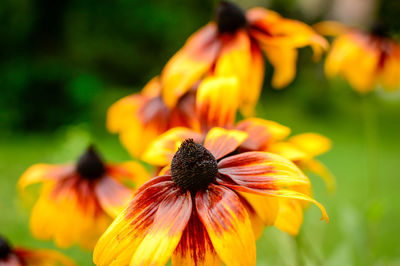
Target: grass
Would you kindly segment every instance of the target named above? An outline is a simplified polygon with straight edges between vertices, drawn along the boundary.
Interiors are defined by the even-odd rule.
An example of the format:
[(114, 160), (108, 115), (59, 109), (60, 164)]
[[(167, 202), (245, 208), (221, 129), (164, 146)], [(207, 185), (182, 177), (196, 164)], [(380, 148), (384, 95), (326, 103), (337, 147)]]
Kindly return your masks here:
[[(378, 169), (377, 176), (368, 179), (368, 169), (374, 161), (367, 158), (367, 152), (361, 100), (357, 95), (337, 88), (322, 97), (320, 102), (316, 97), (320, 92), (310, 91), (300, 85), (289, 87), (287, 93), (266, 93), (258, 107), (258, 114), (262, 117), (277, 121), (292, 128), (294, 134), (304, 132), (318, 132), (332, 139), (334, 145), (331, 151), (318, 158), (328, 166), (337, 178), (337, 192), (331, 195), (326, 192), (323, 182), (318, 177), (310, 175), (314, 188), (314, 197), (327, 208), (331, 221), (327, 224), (319, 220), (321, 214), (316, 206), (312, 206), (305, 212), (305, 219), (299, 237), (293, 238), (273, 228), (267, 228), (257, 244), (257, 263), (261, 265), (400, 265), (400, 243), (398, 225), (400, 221), (400, 200), (398, 196), (399, 176), (398, 166), (400, 142), (398, 138), (399, 129), (398, 118), (400, 114), (399, 102), (389, 103), (373, 96), (367, 99), (378, 116), (379, 136), (378, 150), (374, 156)], [(119, 145), (117, 137), (105, 133), (104, 129), (99, 129), (91, 124), (83, 124), (65, 127), (57, 131), (40, 135), (24, 134), (5, 134), (0, 140), (0, 222), (1, 234), (5, 235), (13, 244), (37, 248), (57, 248), (50, 242), (42, 242), (34, 239), (30, 234), (28, 225), (30, 206), (19, 199), (16, 189), (17, 180), (26, 168), (35, 163), (60, 163), (74, 160), (90, 140), (95, 142), (107, 160), (118, 161), (129, 159), (128, 153)], [(91, 265), (91, 254), (74, 247), (63, 251), (77, 261), (79, 265)], [(105, 93), (102, 97), (110, 100), (101, 106), (107, 106), (115, 97), (110, 97)], [(105, 113), (95, 119), (94, 125), (101, 123)], [(370, 186), (374, 187), (373, 194), (369, 190)]]

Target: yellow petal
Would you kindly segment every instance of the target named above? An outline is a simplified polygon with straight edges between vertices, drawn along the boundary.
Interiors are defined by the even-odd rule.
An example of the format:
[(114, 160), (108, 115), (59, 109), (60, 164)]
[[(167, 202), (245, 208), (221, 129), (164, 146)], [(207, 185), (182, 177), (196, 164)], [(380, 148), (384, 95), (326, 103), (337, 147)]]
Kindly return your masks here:
[(53, 173), (52, 175), (52, 171), (56, 170), (59, 166), (50, 165), (46, 164), (36, 164), (27, 169), (23, 174), (19, 180), (17, 185), (20, 190), (23, 191), (27, 186), (46, 180), (52, 179), (56, 179), (58, 177)]
[(332, 145), (330, 140), (326, 137), (322, 135), (314, 133), (304, 133), (291, 137), (288, 141), (293, 144), (298, 148), (308, 154), (312, 157), (322, 154), (326, 152), (330, 149)]
[(280, 199), (279, 204), (279, 211), (275, 221), (274, 225), (281, 230), (286, 232), (294, 236), (298, 235), (303, 219), (303, 209), (301, 205), (298, 201), (291, 199)]

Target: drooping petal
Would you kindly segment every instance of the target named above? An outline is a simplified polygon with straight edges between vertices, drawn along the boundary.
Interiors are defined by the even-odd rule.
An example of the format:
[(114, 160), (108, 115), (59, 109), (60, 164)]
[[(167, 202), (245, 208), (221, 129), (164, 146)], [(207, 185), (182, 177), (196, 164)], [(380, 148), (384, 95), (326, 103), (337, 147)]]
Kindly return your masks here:
[(125, 186), (117, 181), (113, 178), (107, 176), (99, 180), (95, 187), (95, 192), (100, 204), (105, 211), (112, 217), (116, 217), (126, 206), (129, 201), (133, 195), (133, 190)]
[(144, 153), (142, 159), (146, 162), (153, 165), (162, 166), (168, 165), (171, 161), (175, 153), (179, 147), (182, 142), (186, 139), (192, 138), (195, 142), (201, 142), (201, 135), (187, 128), (179, 127), (169, 130), (161, 135), (156, 139), (150, 143), (148, 147)]
[(36, 164), (27, 169), (23, 174), (19, 180), (17, 186), (22, 192), (27, 186), (47, 180), (56, 180), (63, 177), (73, 169), (69, 166), (62, 166), (43, 164)]
[(298, 234), (300, 228), (303, 221), (303, 209), (299, 201), (292, 199), (280, 199), (279, 204), (279, 213), (276, 218), (274, 225), (279, 229), (288, 233), (294, 236)]
[(214, 156), (217, 160), (230, 153), (236, 150), (240, 145), (240, 144), (244, 142), (248, 135), (244, 132), (236, 130), (228, 130), (221, 128), (216, 127), (211, 129), (208, 133), (204, 142), (204, 147), (210, 151)]
[(311, 157), (313, 157), (322, 154), (326, 152), (330, 149), (332, 145), (330, 139), (322, 135), (314, 133), (302, 133), (304, 134), (299, 134), (288, 139), (288, 143), (289, 142), (293, 144), (298, 148), (306, 153)]
[(248, 74), (248, 79), (245, 83), (242, 88), (247, 88), (240, 90), (241, 94), (240, 99), (241, 99), (240, 108), (242, 114), (247, 117), (254, 115), (254, 110), (260, 96), (264, 79), (265, 66), (264, 57), (261, 51), (259, 46), (253, 40), (251, 43), (251, 70)]
[(17, 247), (13, 249), (14, 253), (26, 263), (26, 265), (32, 265), (51, 266), (55, 266), (59, 265), (66, 266), (75, 266), (76, 264), (72, 260), (61, 253), (54, 250), (42, 249), (33, 250), (29, 250), (24, 248)]
[(275, 88), (282, 88), (288, 85), (294, 78), (296, 73), (296, 69), (297, 57), (298, 53), (296, 49), (288, 47), (271, 45), (264, 45), (263, 48), (269, 61), (274, 67), (274, 73), (272, 79), (272, 86)]
[(229, 128), (233, 126), (235, 119), (239, 103), (239, 88), (238, 79), (234, 77), (209, 77), (202, 81), (197, 91), (196, 106), (198, 116), (201, 124), (201, 128), (203, 132), (206, 132), (213, 127), (220, 127)]
[(170, 176), (161, 176), (152, 179), (139, 188), (125, 210), (119, 215), (101, 237), (98, 242), (94, 250), (93, 260), (96, 265), (127, 265), (131, 262), (132, 258), (145, 237), (153, 225), (160, 205), (166, 198), (177, 199), (177, 190)]
[(237, 124), (236, 129), (246, 132), (248, 134), (248, 138), (241, 144), (241, 148), (245, 150), (252, 151), (259, 151), (266, 150), (269, 145), (270, 144), (283, 139), (287, 137), (290, 133), (290, 128), (287, 127), (273, 121), (256, 118), (248, 118), (243, 120)]
[(221, 260), (227, 265), (255, 265), (256, 259), (255, 241), (250, 220), (245, 208), (241, 202), (239, 197), (231, 190), (222, 186), (211, 184), (206, 191), (199, 191), (195, 196), (196, 207), (200, 218), (207, 231), (213, 246)]
[(334, 176), (324, 164), (314, 159), (308, 159), (310, 160), (305, 160), (300, 162), (300, 167), (307, 171), (307, 170), (317, 175), (323, 179), (327, 188), (328, 192), (334, 192), (336, 188), (336, 180)]
[(237, 184), (247, 187), (252, 188), (269, 190), (273, 190), (281, 186), (308, 185), (309, 181), (299, 169), (290, 161), (278, 155), (265, 152), (246, 152), (237, 155), (231, 156), (221, 160), (218, 164), (219, 172), (220, 173), (229, 177)]
[(159, 265), (161, 266), (166, 264), (179, 242), (192, 213), (192, 199), (189, 191), (183, 192), (178, 188), (176, 187), (171, 189), (160, 204), (154, 218), (153, 224), (146, 233), (132, 258), (130, 265)]
[(220, 44), (217, 35), (217, 28), (214, 23), (210, 23), (194, 33), (187, 41), (183, 48), (180, 50), (171, 58), (162, 71), (161, 80), (163, 88), (162, 95), (167, 106), (172, 107), (175, 105), (180, 97), (187, 92), (194, 83), (200, 80), (203, 75), (209, 70), (216, 58), (220, 48)]

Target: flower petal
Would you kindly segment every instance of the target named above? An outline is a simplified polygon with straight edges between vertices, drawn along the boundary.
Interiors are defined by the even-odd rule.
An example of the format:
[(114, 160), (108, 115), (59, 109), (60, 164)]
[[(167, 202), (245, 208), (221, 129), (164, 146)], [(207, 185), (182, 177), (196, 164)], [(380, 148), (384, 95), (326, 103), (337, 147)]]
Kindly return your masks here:
[(195, 142), (201, 142), (201, 136), (197, 133), (190, 129), (181, 127), (177, 127), (169, 130), (161, 135), (152, 142), (150, 144), (144, 153), (142, 159), (146, 162), (150, 164), (160, 166), (164, 166), (170, 164), (173, 156), (179, 147), (182, 142), (186, 139), (192, 138)]
[(305, 160), (300, 162), (300, 167), (307, 171), (307, 170), (317, 175), (323, 179), (327, 188), (328, 192), (329, 192), (333, 193), (336, 189), (336, 180), (334, 176), (324, 164), (314, 159), (308, 159), (310, 160)]
[(259, 151), (266, 150), (270, 143), (284, 139), (290, 134), (290, 128), (287, 127), (273, 121), (257, 118), (248, 118), (243, 120), (237, 124), (236, 129), (246, 132), (248, 136), (244, 143), (241, 144), (241, 148), (245, 150), (252, 151)]
[(341, 34), (344, 33), (349, 30), (349, 27), (339, 22), (335, 21), (322, 21), (324, 22), (320, 22), (313, 25), (313, 28), (319, 33), (325, 36), (336, 36)]
[(277, 216), (274, 224), (277, 228), (290, 234), (296, 236), (300, 229), (301, 225), (303, 221), (303, 208), (299, 201), (292, 199), (280, 199), (279, 204), (279, 212)]
[(257, 195), (252, 193), (240, 192), (240, 195), (246, 199), (246, 200), (260, 218), (263, 224), (263, 226), (268, 226), (273, 225), (277, 216), (279, 208), (279, 201), (278, 199), (274, 197)]
[[(45, 265), (50, 266), (54, 265), (71, 266), (76, 266), (75, 262), (61, 253), (54, 250), (43, 249), (29, 250), (24, 248), (16, 247), (12, 250), (18, 257), (23, 259), (24, 263), (27, 265)], [(16, 264), (19, 265), (21, 264)]]
[(137, 188), (139, 187), (150, 179), (150, 175), (142, 164), (136, 161), (130, 161), (117, 164), (107, 164), (107, 173), (112, 177), (123, 184), (128, 183), (127, 185), (131, 185), (131, 188)]
[(192, 213), (192, 199), (189, 191), (183, 192), (178, 188), (176, 187), (171, 189), (160, 204), (154, 218), (153, 224), (152, 225), (143, 237), (142, 241), (138, 247), (131, 261), (131, 265), (165, 265), (171, 256), (179, 242)]
[(193, 209), (191, 217), (184, 231), (180, 241), (172, 257), (172, 265), (177, 265), (175, 266), (184, 265), (205, 266), (222, 265), (222, 263), (215, 251), (207, 232), (204, 226), (200, 220), (196, 210)]
[(116, 217), (126, 206), (129, 201), (133, 195), (133, 190), (125, 186), (117, 181), (113, 178), (105, 176), (95, 185), (95, 192), (100, 204), (105, 211), (112, 217)]
[(54, 165), (44, 164), (36, 164), (27, 169), (23, 174), (19, 180), (17, 185), (20, 190), (23, 191), (27, 186), (47, 180), (55, 180), (62, 177), (64, 175), (61, 173), (65, 172), (70, 169), (70, 167), (66, 167)]
[(235, 119), (239, 103), (239, 86), (237, 78), (233, 77), (209, 77), (202, 81), (198, 89), (197, 93), (196, 106), (201, 125), (202, 131), (206, 132), (213, 127), (222, 127), (229, 128), (233, 126)]
[(161, 79), (163, 88), (162, 91), (162, 95), (167, 106), (172, 107), (176, 104), (179, 98), (187, 92), (194, 83), (200, 80), (203, 75), (207, 72), (216, 58), (220, 48), (220, 44), (217, 37), (217, 28), (214, 23), (210, 23), (194, 33), (187, 41), (183, 48), (176, 53), (167, 63), (162, 72)]
[(236, 150), (240, 145), (240, 144), (244, 142), (248, 135), (244, 132), (236, 130), (228, 130), (221, 128), (215, 127), (209, 131), (204, 142), (204, 147), (208, 149), (214, 156), (217, 160), (230, 153)]
[(256, 265), (256, 254), (255, 241), (250, 220), (245, 208), (241, 202), (239, 197), (231, 190), (222, 186), (211, 184), (206, 191), (199, 191), (195, 198), (196, 206), (199, 216), (207, 231), (214, 248), (219, 256), (226, 265)]
[(301, 150), (305, 152), (311, 156), (312, 157), (322, 154), (326, 152), (330, 149), (332, 145), (330, 140), (324, 136), (319, 134), (313, 133), (304, 133), (291, 137), (288, 141), (293, 144)]

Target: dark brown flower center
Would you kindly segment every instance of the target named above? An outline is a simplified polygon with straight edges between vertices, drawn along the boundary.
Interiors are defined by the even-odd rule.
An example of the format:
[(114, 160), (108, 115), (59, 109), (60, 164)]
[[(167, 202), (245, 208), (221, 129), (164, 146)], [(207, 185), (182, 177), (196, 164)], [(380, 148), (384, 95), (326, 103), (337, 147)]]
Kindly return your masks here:
[(0, 259), (4, 259), (8, 257), (8, 256), (12, 251), (10, 246), (6, 240), (0, 236)]
[(233, 33), (239, 29), (246, 26), (247, 22), (244, 10), (238, 6), (230, 2), (226, 1), (221, 1), (217, 7), (216, 12), (216, 20), (219, 32), (222, 33)]
[(387, 28), (382, 22), (378, 22), (373, 25), (370, 30), (371, 34), (377, 37), (388, 37), (388, 32)]
[(183, 189), (191, 191), (193, 193), (207, 188), (209, 184), (215, 180), (218, 170), (217, 161), (210, 151), (200, 144), (193, 141), (193, 139), (188, 139), (183, 142), (174, 156), (171, 163), (171, 172), (172, 180)]
[(77, 165), (77, 172), (83, 177), (89, 179), (94, 179), (102, 177), (105, 172), (105, 168), (103, 163), (100, 157), (93, 146), (91, 145), (81, 156), (78, 160)]

